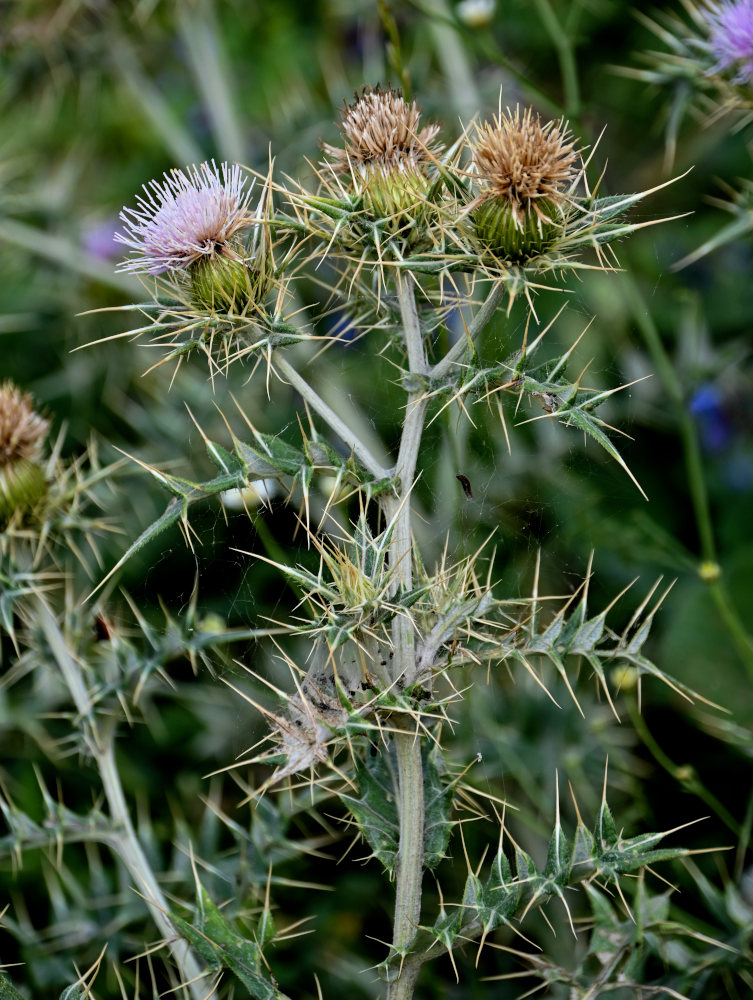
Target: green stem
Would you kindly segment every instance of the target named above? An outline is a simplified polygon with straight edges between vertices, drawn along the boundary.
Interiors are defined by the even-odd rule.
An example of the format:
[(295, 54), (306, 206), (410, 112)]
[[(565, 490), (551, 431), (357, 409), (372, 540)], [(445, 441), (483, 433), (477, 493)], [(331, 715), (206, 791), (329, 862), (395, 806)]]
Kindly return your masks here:
[(572, 41), (564, 27), (559, 21), (549, 0), (534, 0), (536, 6), (543, 25), (548, 34), (557, 54), (562, 81), (565, 112), (569, 119), (577, 119), (580, 114), (580, 100), (577, 68)]
[[(396, 871), (396, 893), (392, 948), (399, 953), (406, 953), (420, 921), (423, 868), (425, 810), (421, 745), (418, 734), (397, 733), (394, 737), (397, 759), (397, 803), (399, 819), (399, 841)], [(389, 555), (394, 574), (392, 591), (396, 595), (412, 586), (411, 495), (427, 404), (422, 392), (409, 392), (396, 469), (398, 496), (385, 497), (385, 514), (393, 523)], [(427, 370), (425, 351), (411, 278), (398, 272), (397, 292), (410, 373), (423, 376)], [(393, 622), (393, 680), (408, 685), (414, 682), (416, 671), (416, 649), (414, 629), (408, 615), (397, 614)], [(411, 1000), (419, 966), (408, 976), (402, 972), (388, 988), (388, 1000)]]
[(753, 639), (745, 627), (732, 603), (730, 596), (723, 582), (718, 579), (708, 584), (712, 599), (736, 646), (740, 657), (749, 675), (753, 680)]
[(377, 479), (389, 478), (390, 472), (384, 469), (357, 435), (348, 427), (316, 392), (310, 384), (304, 380), (292, 365), (284, 358), (278, 354), (274, 362), (275, 368), (284, 376), (285, 380), (297, 390), (302, 397), (325, 421), (329, 426), (353, 452), (371, 474)]
[[(420, 923), (424, 846), (425, 809), (421, 744), (418, 734), (399, 733), (394, 736), (397, 759), (397, 801), (399, 820), (399, 842), (396, 875), (396, 897), (392, 947), (395, 952), (405, 955)], [(385, 496), (382, 501), (386, 517), (394, 526), (388, 554), (395, 573), (392, 596), (412, 586), (411, 497), (428, 400), (423, 388), (409, 393), (395, 474), (398, 490), (397, 495)], [(496, 311), (505, 291), (503, 282), (496, 283), (470, 323), (467, 337), (456, 343), (432, 370), (428, 367), (411, 276), (397, 272), (397, 294), (410, 373), (417, 376), (443, 378), (460, 359)], [(417, 661), (414, 629), (408, 615), (397, 614), (393, 622), (393, 680), (409, 685), (416, 679)], [(416, 982), (426, 955), (407, 956), (396, 980), (388, 985), (388, 1000), (411, 1000)]]
[(40, 600), (39, 623), (73, 700), (87, 739), (87, 744), (96, 764), (108, 804), (109, 815), (114, 828), (107, 842), (126, 867), (141, 895), (180, 972), (181, 977), (193, 1000), (204, 1000), (207, 991), (202, 983), (204, 974), (188, 944), (177, 936), (168, 916), (168, 904), (139, 841), (130, 816), (115, 760), (114, 747), (114, 735), (111, 731), (105, 736), (98, 730), (92, 718), (92, 701), (79, 663), (70, 650), (54, 616), (45, 601)]
[[(717, 553), (712, 519), (704, 472), (703, 459), (693, 419), (685, 403), (685, 396), (681, 382), (663, 343), (640, 289), (630, 273), (625, 271), (624, 279), (629, 289), (629, 298), (634, 318), (641, 332), (655, 368), (661, 379), (674, 410), (679, 429), (687, 478), (699, 539), (701, 559), (712, 567), (717, 565)], [(708, 582), (712, 599), (734, 643), (747, 672), (753, 679), (753, 642), (730, 598), (726, 588), (719, 580), (712, 577)]]
[(662, 749), (652, 735), (634, 702), (629, 708), (632, 722), (637, 733), (642, 741), (659, 765), (681, 784), (684, 789), (700, 798), (736, 836), (740, 836), (741, 830), (740, 825), (718, 799), (703, 785), (692, 766), (688, 765), (677, 766)]
[[(397, 758), (397, 779), (399, 814), (399, 844), (396, 869), (396, 895), (392, 946), (399, 954), (406, 951), (415, 935), (420, 919), (423, 868), (425, 808), (421, 744), (419, 734), (396, 734), (394, 740)], [(390, 985), (388, 1000), (411, 996), (420, 965), (412, 978), (405, 979), (401, 973), (396, 982)]]
[(467, 331), (467, 335), (458, 339), (444, 357), (429, 371), (429, 375), (432, 380), (438, 380), (446, 376), (450, 371), (460, 360), (468, 350), (472, 348), (476, 338), (490, 320), (503, 300), (506, 290), (504, 282), (498, 280), (493, 285), (487, 297), (476, 313)]

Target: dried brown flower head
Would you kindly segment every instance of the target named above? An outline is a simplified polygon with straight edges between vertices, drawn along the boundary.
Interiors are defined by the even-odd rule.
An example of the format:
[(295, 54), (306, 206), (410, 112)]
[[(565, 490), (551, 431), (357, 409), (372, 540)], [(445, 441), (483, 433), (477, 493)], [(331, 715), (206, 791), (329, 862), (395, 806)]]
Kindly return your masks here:
[(7, 380), (0, 387), (0, 468), (8, 466), (20, 460), (31, 458), (35, 455), (40, 441), (48, 429), (49, 422), (34, 411), (30, 396), (19, 389), (11, 381)]
[(419, 129), (421, 108), (414, 101), (407, 103), (399, 90), (372, 89), (365, 87), (352, 105), (345, 105), (338, 128), (342, 132), (344, 149), (322, 144), (335, 171), (341, 173), (358, 170), (363, 177), (375, 169), (387, 174), (399, 170), (415, 170), (431, 154), (438, 150), (438, 146), (431, 147), (439, 130), (439, 124), (432, 124)]
[(510, 110), (477, 128), (477, 135), (473, 144), (473, 158), (478, 177), (485, 183), (485, 188), (469, 207), (475, 208), (492, 198), (503, 199), (508, 203), (517, 226), (522, 229), (525, 215), (533, 211), (537, 217), (551, 221), (544, 208), (561, 207), (567, 200), (566, 188), (576, 176), (575, 165), (578, 155), (567, 126), (563, 121), (541, 124), (540, 118), (528, 107), (522, 114), (517, 106), (513, 115)]

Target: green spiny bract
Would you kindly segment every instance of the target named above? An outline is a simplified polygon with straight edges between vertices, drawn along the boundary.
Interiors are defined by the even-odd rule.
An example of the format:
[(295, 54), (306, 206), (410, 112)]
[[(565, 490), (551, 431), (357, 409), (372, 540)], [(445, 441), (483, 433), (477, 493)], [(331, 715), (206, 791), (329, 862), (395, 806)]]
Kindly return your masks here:
[(523, 263), (541, 254), (551, 247), (558, 233), (562, 232), (561, 208), (548, 198), (537, 201), (537, 211), (524, 211), (522, 219), (518, 218), (507, 200), (498, 196), (486, 200), (472, 213), (475, 235), (483, 246), (502, 259), (517, 263)]
[(245, 260), (243, 246), (238, 240), (235, 246), (228, 246), (225, 252), (197, 259), (187, 270), (192, 304), (198, 309), (216, 313), (240, 315), (254, 311), (265, 298), (270, 288), (268, 265), (264, 260), (255, 259)]

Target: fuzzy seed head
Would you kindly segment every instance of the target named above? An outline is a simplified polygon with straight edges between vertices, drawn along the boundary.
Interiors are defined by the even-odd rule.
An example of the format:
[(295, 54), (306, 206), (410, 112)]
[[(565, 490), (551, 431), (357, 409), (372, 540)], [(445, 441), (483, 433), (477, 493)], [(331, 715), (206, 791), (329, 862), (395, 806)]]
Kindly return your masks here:
[(36, 454), (41, 440), (48, 430), (49, 422), (34, 411), (30, 395), (24, 393), (10, 381), (5, 381), (0, 387), (0, 469), (10, 466), (22, 460), (33, 458)]
[(566, 124), (552, 122), (542, 125), (539, 117), (528, 107), (522, 114), (517, 106), (514, 113), (508, 111), (477, 128), (477, 135), (472, 145), (474, 165), (478, 176), (485, 188), (471, 205), (472, 210), (492, 198), (507, 201), (517, 227), (523, 228), (525, 216), (533, 211), (541, 219), (541, 201), (560, 208), (567, 200), (565, 189), (576, 176), (575, 164), (578, 156)]
[(440, 125), (432, 124), (419, 129), (421, 108), (414, 101), (407, 103), (399, 90), (384, 90), (365, 88), (352, 105), (345, 105), (339, 125), (344, 149), (322, 144), (336, 172), (345, 173), (354, 170), (364, 175), (375, 170), (388, 174), (397, 171), (415, 171), (438, 147), (434, 144)]
[(743, 83), (753, 81), (753, 0), (737, 0), (737, 2), (727, 2), (717, 3), (703, 13), (709, 29), (709, 47), (716, 60), (713, 71), (718, 72), (734, 68), (736, 82)]
[(232, 237), (249, 224), (247, 209), (252, 190), (245, 191), (245, 179), (239, 166), (222, 163), (219, 169), (213, 161), (187, 168), (186, 172), (176, 169), (164, 174), (164, 182), (153, 180), (143, 187), (145, 196), (137, 195), (135, 209), (125, 207), (119, 215), (125, 226), (125, 232), (116, 234), (115, 239), (135, 252), (118, 266), (117, 270), (156, 275), (175, 269), (185, 269), (200, 260), (222, 258), (237, 259), (237, 253), (232, 244)]

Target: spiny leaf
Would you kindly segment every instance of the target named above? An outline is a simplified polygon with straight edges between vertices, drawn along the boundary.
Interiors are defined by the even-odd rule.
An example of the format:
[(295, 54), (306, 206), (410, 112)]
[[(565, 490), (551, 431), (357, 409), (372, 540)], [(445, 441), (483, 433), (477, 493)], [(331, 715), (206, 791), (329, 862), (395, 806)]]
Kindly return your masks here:
[(356, 766), (355, 780), (360, 793), (360, 799), (345, 794), (341, 797), (354, 817), (362, 834), (377, 858), (390, 873), (394, 871), (397, 856), (399, 821), (393, 783), (388, 764), (388, 753), (384, 751), (373, 757), (369, 756), (363, 761), (359, 761)]
[(217, 443), (207, 439), (206, 444), (207, 452), (211, 460), (215, 463), (222, 473), (230, 475), (236, 475), (244, 473), (243, 463), (239, 460), (238, 456), (231, 453)]
[(175, 915), (171, 916), (171, 920), (201, 956), (213, 968), (228, 968), (246, 988), (253, 1000), (281, 1000), (282, 996), (261, 971), (261, 950), (256, 943), (243, 937), (226, 919), (200, 884), (197, 888), (197, 920), (195, 925)]
[[(395, 771), (394, 749), (357, 761), (355, 778), (361, 797), (341, 795), (373, 853), (389, 872), (395, 871), (398, 847), (399, 821), (393, 775)], [(451, 800), (451, 786), (443, 781), (437, 762), (438, 751), (425, 746), (422, 751), (425, 799), (424, 865), (429, 868), (434, 868), (445, 855), (452, 825), (449, 819)]]
[(440, 759), (439, 748), (435, 747), (423, 755), (424, 792), (425, 802), (425, 827), (424, 842), (425, 846), (424, 863), (428, 869), (432, 869), (446, 856), (452, 824), (449, 819), (451, 800), (451, 788), (443, 783), (438, 766)]
[(608, 847), (616, 843), (618, 837), (616, 828), (612, 814), (606, 800), (603, 800), (598, 815), (594, 832), (594, 836), (597, 842), (603, 847)]

